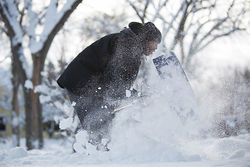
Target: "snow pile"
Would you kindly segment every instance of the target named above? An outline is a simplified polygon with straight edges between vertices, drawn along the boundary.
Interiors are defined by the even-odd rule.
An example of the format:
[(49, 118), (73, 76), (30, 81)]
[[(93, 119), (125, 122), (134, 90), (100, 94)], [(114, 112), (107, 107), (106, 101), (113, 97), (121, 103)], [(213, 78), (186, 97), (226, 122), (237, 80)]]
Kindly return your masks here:
[(23, 148), (19, 147), (14, 147), (16, 148), (12, 148), (8, 150), (4, 150), (0, 152), (0, 161), (6, 160), (5, 161), (22, 158), (27, 156), (28, 155), (27, 151)]
[(116, 116), (113, 124), (112, 137), (112, 142), (110, 143), (111, 153), (112, 154), (118, 157), (124, 156), (127, 157), (126, 161), (159, 161), (191, 161), (200, 159), (199, 155), (184, 155), (181, 150), (180, 143), (183, 140), (191, 140), (199, 137), (199, 130), (198, 112), (196, 106), (190, 106), (190, 100), (194, 98), (190, 93), (186, 94), (183, 84), (181, 84), (182, 90), (178, 89), (181, 88), (177, 79), (175, 84), (172, 79), (171, 84), (170, 84), (169, 80), (158, 80), (156, 85), (152, 85), (154, 91), (152, 96), (133, 106), (120, 111)]
[(221, 138), (210, 138), (199, 140), (187, 141), (182, 143), (182, 145), (185, 145), (182, 151), (185, 152), (194, 153), (198, 153), (203, 160), (210, 160), (214, 161), (223, 160), (223, 161), (230, 160), (237, 160), (239, 161), (243, 159), (250, 161), (250, 135), (248, 134), (241, 134), (243, 135), (233, 137)]
[(33, 88), (33, 84), (31, 80), (26, 80), (25, 83), (25, 87), (28, 89), (32, 89)]
[(95, 153), (95, 154), (98, 153), (95, 146), (94, 146), (88, 142), (89, 136), (88, 138), (88, 133), (85, 131), (79, 131), (75, 137), (76, 139), (76, 141), (73, 146), (74, 149), (77, 153), (88, 155)]

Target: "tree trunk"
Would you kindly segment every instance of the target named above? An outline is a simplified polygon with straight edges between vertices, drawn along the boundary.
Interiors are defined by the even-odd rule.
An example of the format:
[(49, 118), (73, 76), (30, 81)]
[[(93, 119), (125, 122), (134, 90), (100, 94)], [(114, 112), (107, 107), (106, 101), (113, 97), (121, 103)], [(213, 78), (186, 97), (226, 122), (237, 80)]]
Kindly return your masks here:
[(23, 86), (24, 93), (25, 105), (25, 114), (26, 130), (26, 146), (28, 150), (31, 150), (35, 148), (33, 141), (34, 141), (34, 135), (32, 125), (33, 125), (32, 114), (32, 107), (30, 99), (31, 99), (31, 90), (26, 88)]
[[(14, 138), (14, 142), (16, 146), (20, 146), (20, 132), (19, 115), (19, 108), (18, 95), (19, 83), (17, 86), (16, 84), (14, 88), (13, 86), (12, 105), (12, 132), (15, 137)], [(14, 87), (14, 84), (13, 85)]]
[[(33, 141), (34, 135), (32, 131), (32, 121), (33, 123), (32, 117), (32, 113), (31, 100), (30, 102), (31, 96), (31, 90), (25, 87), (25, 82), (27, 79), (27, 77), (23, 66), (21, 60), (20, 62), (20, 57), (23, 56), (23, 48), (21, 43), (13, 44), (13, 43), (11, 39), (11, 53), (12, 51), (13, 60), (12, 60), (15, 64), (12, 65), (16, 68), (12, 72), (13, 78), (16, 82), (17, 77), (16, 79), (17, 76), (19, 81), (22, 84), (24, 96), (25, 106), (25, 127), (26, 143), (27, 149), (30, 150), (34, 148)], [(14, 106), (17, 107), (17, 96), (14, 96), (15, 93), (13, 91), (13, 98), (12, 105), (16, 105)], [(17, 85), (13, 85), (13, 89), (15, 86)], [(15, 90), (16, 91), (19, 89)], [(15, 101), (14, 99), (15, 97)]]
[(14, 145), (19, 146), (20, 146), (20, 133), (19, 116), (19, 106), (18, 97), (19, 83), (20, 85), (19, 81), (17, 69), (17, 63), (14, 61), (13, 60), (11, 66), (12, 76), (12, 80), (11, 78), (12, 84), (12, 103), (11, 101), (12, 108), (12, 112), (11, 116), (12, 124), (11, 123), (12, 129), (12, 134), (14, 137), (13, 139)]
[(12, 125), (11, 123), (12, 127), (12, 135), (14, 135), (14, 143), (16, 146), (20, 146), (20, 133), (19, 116), (19, 109), (18, 94), (19, 84), (17, 80), (16, 76), (13, 76), (12, 80), (12, 84), (13, 88), (12, 89), (13, 92), (12, 97)]
[(32, 56), (33, 60), (33, 70), (32, 81), (34, 88), (31, 92), (31, 99), (30, 99), (32, 106), (32, 117), (34, 121), (33, 122), (33, 128), (35, 140), (38, 140), (39, 145), (37, 146), (40, 148), (44, 147), (43, 146), (43, 138), (42, 113), (42, 107), (39, 98), (40, 93), (35, 92), (35, 86), (39, 85), (41, 84), (42, 78), (41, 73), (43, 69), (43, 64), (41, 57), (36, 55), (34, 55)]

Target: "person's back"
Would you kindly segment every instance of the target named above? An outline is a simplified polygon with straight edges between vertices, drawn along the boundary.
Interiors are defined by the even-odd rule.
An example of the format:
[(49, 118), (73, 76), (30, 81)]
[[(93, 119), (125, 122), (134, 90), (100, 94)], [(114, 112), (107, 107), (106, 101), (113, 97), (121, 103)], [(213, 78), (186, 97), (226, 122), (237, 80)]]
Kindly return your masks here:
[(91, 76), (96, 75), (104, 70), (107, 63), (110, 58), (111, 58), (114, 51), (115, 44), (119, 35), (118, 33), (116, 34), (111, 34), (104, 37), (98, 40), (89, 46), (80, 53), (79, 53), (77, 57), (72, 60), (74, 61), (71, 62), (57, 81), (58, 85), (62, 88), (66, 88), (68, 90), (76, 93), (81, 90), (84, 86), (91, 78)]

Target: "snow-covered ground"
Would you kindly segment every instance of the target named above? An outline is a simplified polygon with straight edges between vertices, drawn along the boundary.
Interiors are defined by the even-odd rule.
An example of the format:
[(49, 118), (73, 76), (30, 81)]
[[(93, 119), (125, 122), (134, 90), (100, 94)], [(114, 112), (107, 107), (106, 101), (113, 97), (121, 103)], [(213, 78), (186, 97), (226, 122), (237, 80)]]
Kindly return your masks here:
[[(47, 166), (52, 167), (56, 166), (61, 167), (79, 166), (88, 167), (114, 167), (118, 166), (127, 167), (132, 167), (136, 166), (143, 167), (199, 167), (250, 167), (250, 134), (240, 135), (241, 136), (219, 139), (213, 138), (188, 141), (181, 143), (182, 152), (176, 153), (178, 152), (166, 148), (165, 153), (173, 159), (157, 161), (137, 162), (136, 159), (132, 161), (133, 157), (139, 157), (145, 155), (135, 155), (131, 152), (131, 157), (126, 156), (113, 158), (106, 152), (102, 152), (95, 156), (87, 155), (80, 153), (72, 153), (70, 144), (62, 140), (45, 140), (45, 148), (42, 150), (38, 150), (26, 151), (24, 147), (14, 148), (10, 148), (10, 144), (6, 143), (0, 145), (1, 150), (0, 153), (0, 167), (17, 167), (22, 166), (42, 167)], [(160, 153), (156, 155), (152, 154), (150, 149), (144, 154), (153, 157), (160, 156)]]
[[(78, 153), (72, 153), (72, 144), (67, 140), (58, 139), (58, 140), (45, 139), (45, 148), (41, 150), (26, 151), (24, 145), (24, 140), (22, 140), (22, 147), (16, 148), (11, 147), (11, 140), (6, 140), (6, 142), (0, 144), (0, 167), (25, 167), (23, 166), (42, 167), (47, 166), (52, 167), (56, 166), (61, 167), (79, 166), (86, 167), (114, 167), (118, 166), (127, 167), (132, 167), (136, 166), (143, 167), (222, 167), (250, 167), (250, 134), (242, 134), (238, 136), (223, 138), (212, 137), (210, 128), (211, 122), (209, 115), (209, 111), (196, 109), (190, 114), (190, 105), (192, 101), (189, 93), (185, 92), (184, 86), (177, 83), (169, 84), (174, 81), (160, 81), (154, 78), (151, 85), (154, 91), (149, 93), (153, 94), (150, 99), (145, 99), (144, 102), (137, 103), (117, 113), (113, 123), (111, 134), (112, 140), (109, 144), (110, 151), (107, 152), (97, 151), (85, 142), (87, 138), (85, 131), (79, 131), (76, 137), (76, 142), (74, 147)], [(86, 149), (81, 146), (85, 145)]]

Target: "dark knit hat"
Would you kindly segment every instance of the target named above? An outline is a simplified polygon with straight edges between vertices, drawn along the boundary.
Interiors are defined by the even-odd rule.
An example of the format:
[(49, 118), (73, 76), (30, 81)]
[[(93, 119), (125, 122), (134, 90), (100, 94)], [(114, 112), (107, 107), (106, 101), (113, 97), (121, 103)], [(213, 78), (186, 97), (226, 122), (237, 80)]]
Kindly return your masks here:
[(143, 39), (150, 41), (154, 41), (160, 43), (161, 41), (161, 37), (162, 39), (161, 33), (157, 28), (152, 22), (148, 22), (144, 24), (143, 24), (136, 22), (132, 22), (130, 23), (129, 24), (129, 28), (136, 34), (143, 37)]

